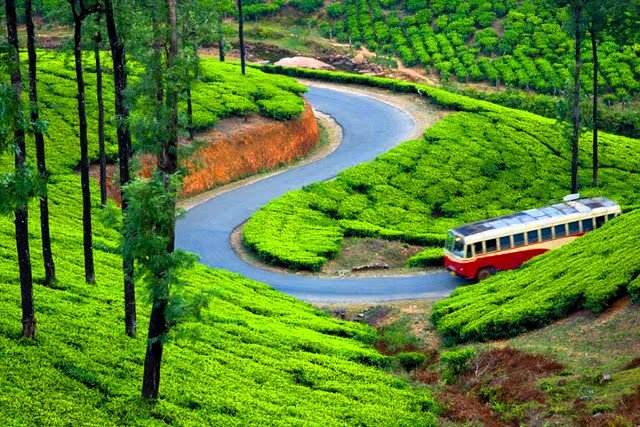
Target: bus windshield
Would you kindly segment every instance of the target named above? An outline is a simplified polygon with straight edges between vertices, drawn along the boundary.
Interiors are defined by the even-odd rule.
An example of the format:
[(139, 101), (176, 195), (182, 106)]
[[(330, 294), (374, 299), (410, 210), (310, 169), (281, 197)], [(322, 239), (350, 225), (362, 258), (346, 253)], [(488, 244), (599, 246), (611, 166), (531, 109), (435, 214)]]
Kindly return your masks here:
[(463, 238), (456, 235), (451, 231), (449, 231), (446, 241), (445, 246), (446, 249), (453, 254), (459, 257), (464, 257), (464, 242)]

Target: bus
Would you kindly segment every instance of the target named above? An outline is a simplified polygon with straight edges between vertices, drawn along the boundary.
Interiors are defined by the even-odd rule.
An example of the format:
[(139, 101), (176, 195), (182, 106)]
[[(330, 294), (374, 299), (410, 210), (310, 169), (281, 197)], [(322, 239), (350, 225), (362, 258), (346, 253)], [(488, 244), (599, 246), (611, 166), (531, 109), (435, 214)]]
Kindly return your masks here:
[(565, 197), (565, 202), (541, 208), (527, 210), (513, 214), (468, 224), (449, 230), (445, 244), (444, 266), (453, 274), (471, 280), (483, 280), (500, 270), (515, 269), (528, 260), (547, 251), (561, 246), (592, 230), (600, 227), (608, 221), (621, 214), (621, 207), (613, 201), (603, 197), (570, 200)]

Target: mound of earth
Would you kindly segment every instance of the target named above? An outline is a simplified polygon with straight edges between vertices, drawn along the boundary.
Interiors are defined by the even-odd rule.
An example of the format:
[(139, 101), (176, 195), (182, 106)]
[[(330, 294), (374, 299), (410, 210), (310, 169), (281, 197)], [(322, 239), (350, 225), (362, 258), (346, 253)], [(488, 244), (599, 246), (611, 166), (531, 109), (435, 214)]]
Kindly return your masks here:
[(334, 70), (335, 68), (331, 65), (322, 61), (313, 58), (300, 56), (296, 56), (294, 57), (285, 57), (274, 63), (274, 65), (278, 66), (289, 67), (299, 67), (312, 69), (329, 70)]

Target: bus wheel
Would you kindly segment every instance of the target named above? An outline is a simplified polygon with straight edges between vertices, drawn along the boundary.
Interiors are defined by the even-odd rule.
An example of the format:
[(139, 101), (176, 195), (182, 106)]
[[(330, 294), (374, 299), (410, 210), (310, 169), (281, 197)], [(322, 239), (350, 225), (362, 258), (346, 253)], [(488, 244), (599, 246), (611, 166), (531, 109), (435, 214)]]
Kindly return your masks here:
[(497, 271), (492, 267), (487, 267), (479, 270), (476, 277), (478, 281), (481, 281), (486, 279), (493, 275)]

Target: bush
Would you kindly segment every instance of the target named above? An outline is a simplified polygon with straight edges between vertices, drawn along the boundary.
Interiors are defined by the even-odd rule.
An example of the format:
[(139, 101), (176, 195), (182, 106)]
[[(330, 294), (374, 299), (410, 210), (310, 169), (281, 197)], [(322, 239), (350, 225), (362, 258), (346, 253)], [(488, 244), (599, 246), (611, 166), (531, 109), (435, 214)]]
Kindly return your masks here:
[(444, 251), (442, 248), (428, 248), (409, 258), (408, 263), (409, 267), (424, 267), (441, 266), (443, 265)]
[(443, 378), (445, 381), (450, 383), (454, 381), (457, 376), (465, 372), (468, 368), (470, 361), (475, 357), (476, 353), (475, 349), (468, 347), (443, 352), (440, 356), (440, 362), (443, 367)]
[(323, 0), (290, 0), (290, 4), (297, 8), (301, 11), (305, 13), (312, 13), (319, 9), (323, 4)]
[(401, 366), (407, 371), (411, 371), (420, 367), (423, 366), (427, 359), (426, 355), (422, 353), (414, 352), (402, 352), (395, 355), (396, 359)]
[(395, 354), (401, 352), (414, 350), (418, 345), (420, 341), (411, 331), (411, 320), (409, 317), (405, 316), (389, 324), (382, 326), (379, 330), (379, 338), (377, 347), (383, 349), (384, 352), (388, 354)]
[(344, 15), (345, 12), (344, 7), (341, 3), (330, 3), (326, 8), (326, 12), (328, 17), (332, 19), (336, 19)]

